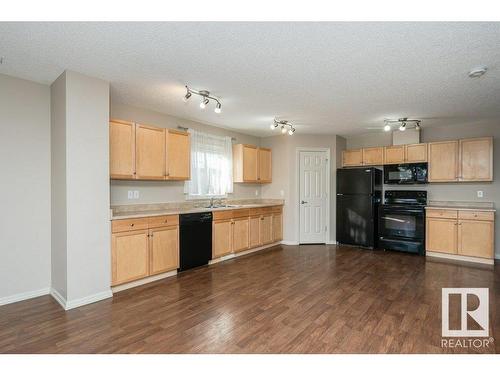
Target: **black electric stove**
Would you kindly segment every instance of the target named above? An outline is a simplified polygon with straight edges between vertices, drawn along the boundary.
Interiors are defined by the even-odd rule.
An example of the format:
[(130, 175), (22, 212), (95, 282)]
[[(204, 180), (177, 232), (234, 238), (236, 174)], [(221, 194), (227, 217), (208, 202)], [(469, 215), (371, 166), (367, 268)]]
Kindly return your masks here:
[(421, 255), (425, 255), (425, 206), (427, 203), (427, 192), (418, 190), (391, 190), (385, 191), (384, 198), (384, 203), (379, 208), (379, 224), (378, 229), (379, 247), (388, 250), (394, 250), (415, 253)]

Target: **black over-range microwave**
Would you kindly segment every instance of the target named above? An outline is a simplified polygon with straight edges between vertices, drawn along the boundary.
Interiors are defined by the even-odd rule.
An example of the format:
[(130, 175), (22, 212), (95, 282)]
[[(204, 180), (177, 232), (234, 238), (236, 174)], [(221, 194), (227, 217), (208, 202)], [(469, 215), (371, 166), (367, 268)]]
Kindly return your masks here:
[(427, 163), (413, 163), (409, 164), (402, 164), (384, 165), (384, 184), (423, 184), (427, 183), (427, 172), (428, 168)]

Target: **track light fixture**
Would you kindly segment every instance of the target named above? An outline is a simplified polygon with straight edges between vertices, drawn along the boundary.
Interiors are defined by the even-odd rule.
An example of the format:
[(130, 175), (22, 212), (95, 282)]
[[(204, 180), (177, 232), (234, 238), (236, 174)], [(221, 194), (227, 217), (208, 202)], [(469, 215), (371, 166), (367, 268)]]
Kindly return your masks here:
[(385, 124), (383, 129), (387, 132), (392, 130), (392, 124), (399, 125), (398, 128), (401, 131), (405, 131), (408, 127), (409, 124), (414, 124), (414, 129), (419, 130), (420, 130), (420, 126), (421, 120), (404, 118), (401, 118), (397, 119), (388, 119), (384, 120), (384, 124)]
[(277, 120), (275, 117), (274, 120), (270, 127), (271, 130), (277, 129), (279, 126), (281, 129), (281, 133), (284, 134), (288, 133), (289, 135), (293, 135), (295, 131), (295, 128), (294, 128), (292, 123), (286, 120)]
[(192, 89), (185, 85), (186, 89), (186, 93), (183, 99), (186, 103), (191, 97), (193, 93), (194, 94), (202, 97), (202, 100), (199, 105), (201, 109), (205, 109), (208, 104), (209, 104), (211, 99), (216, 102), (216, 105), (214, 109), (214, 112), (218, 114), (222, 112), (222, 107), (221, 103), (219, 99), (213, 96), (211, 96), (209, 91), (205, 90), (200, 90), (200, 91)]

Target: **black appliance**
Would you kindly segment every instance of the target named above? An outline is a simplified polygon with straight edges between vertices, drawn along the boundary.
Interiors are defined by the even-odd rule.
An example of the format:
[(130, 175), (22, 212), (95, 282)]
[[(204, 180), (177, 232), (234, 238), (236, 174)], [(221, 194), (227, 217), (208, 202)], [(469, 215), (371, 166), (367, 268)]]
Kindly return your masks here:
[(357, 168), (353, 169), (337, 169), (337, 219), (336, 230), (337, 242), (341, 244), (356, 245), (371, 248), (377, 247), (377, 208), (381, 201), (382, 181), (382, 171), (375, 168)]
[(199, 213), (181, 214), (179, 218), (180, 224), (180, 271), (184, 271), (196, 267), (208, 264), (212, 257), (212, 212), (206, 212), (204, 213)]
[(413, 163), (409, 164), (402, 164), (384, 165), (384, 184), (423, 184), (427, 183), (427, 163)]
[(425, 206), (427, 202), (427, 191), (385, 191), (385, 203), (379, 207), (379, 247), (388, 250), (396, 250), (414, 253), (421, 255), (425, 255)]

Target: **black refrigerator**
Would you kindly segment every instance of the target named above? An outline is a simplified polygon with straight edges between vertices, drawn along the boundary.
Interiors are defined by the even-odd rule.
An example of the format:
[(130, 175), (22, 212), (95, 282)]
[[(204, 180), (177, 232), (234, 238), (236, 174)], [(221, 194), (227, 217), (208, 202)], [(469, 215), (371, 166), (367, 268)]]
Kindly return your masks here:
[(337, 169), (337, 201), (336, 232), (337, 242), (341, 244), (355, 245), (370, 248), (377, 248), (378, 211), (378, 207), (381, 202), (382, 192), (382, 171), (376, 168), (352, 168), (350, 169)]

